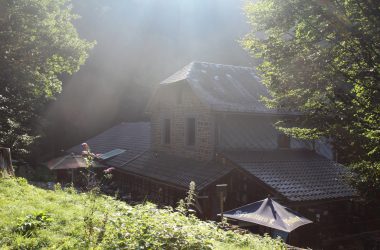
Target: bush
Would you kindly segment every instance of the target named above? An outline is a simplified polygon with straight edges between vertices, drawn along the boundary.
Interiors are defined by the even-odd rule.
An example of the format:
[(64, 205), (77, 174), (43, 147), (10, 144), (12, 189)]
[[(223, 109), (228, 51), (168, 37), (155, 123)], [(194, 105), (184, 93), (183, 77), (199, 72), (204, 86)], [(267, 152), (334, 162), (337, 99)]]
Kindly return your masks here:
[(19, 223), (16, 227), (14, 231), (23, 235), (27, 237), (32, 236), (30, 235), (35, 234), (36, 230), (42, 228), (46, 228), (46, 226), (52, 222), (52, 219), (50, 215), (43, 212), (39, 212), (32, 215), (27, 215), (24, 219), (20, 220), (19, 218)]

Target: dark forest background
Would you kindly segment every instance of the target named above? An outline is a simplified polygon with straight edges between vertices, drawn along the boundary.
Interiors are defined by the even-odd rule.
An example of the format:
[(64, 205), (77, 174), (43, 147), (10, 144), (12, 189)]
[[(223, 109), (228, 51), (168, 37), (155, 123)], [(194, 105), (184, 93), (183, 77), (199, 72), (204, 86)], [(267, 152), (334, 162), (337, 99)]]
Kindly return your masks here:
[(74, 22), (81, 38), (97, 42), (88, 59), (78, 72), (71, 77), (64, 78), (63, 91), (48, 108), (45, 115), (47, 121), (45, 142), (40, 154), (47, 156), (79, 143), (89, 137), (113, 125), (123, 121), (137, 121), (150, 119), (144, 115), (144, 108), (155, 86), (170, 75), (192, 61), (205, 61), (226, 64), (252, 66), (252, 59), (241, 47), (238, 42), (249, 29), (242, 8), (245, 1), (239, 0), (169, 0), (106, 0), (74, 0), (73, 11), (82, 17)]

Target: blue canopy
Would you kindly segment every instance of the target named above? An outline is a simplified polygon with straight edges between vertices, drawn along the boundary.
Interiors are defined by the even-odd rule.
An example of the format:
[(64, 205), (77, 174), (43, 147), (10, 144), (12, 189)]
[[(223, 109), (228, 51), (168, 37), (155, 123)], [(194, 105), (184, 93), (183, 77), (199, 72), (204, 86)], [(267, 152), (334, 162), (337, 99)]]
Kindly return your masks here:
[(313, 222), (298, 213), (288, 208), (283, 206), (269, 198), (266, 199), (249, 204), (226, 212), (223, 215), (228, 218), (243, 221), (257, 224), (276, 229), (287, 232), (290, 232), (299, 227)]

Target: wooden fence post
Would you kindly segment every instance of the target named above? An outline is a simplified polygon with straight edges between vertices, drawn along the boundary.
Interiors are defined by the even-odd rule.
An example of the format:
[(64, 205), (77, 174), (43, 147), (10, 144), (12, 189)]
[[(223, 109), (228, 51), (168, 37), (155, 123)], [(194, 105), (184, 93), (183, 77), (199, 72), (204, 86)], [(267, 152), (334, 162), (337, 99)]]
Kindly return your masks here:
[(6, 172), (8, 175), (13, 176), (14, 176), (14, 170), (12, 165), (11, 154), (10, 148), (6, 148), (0, 147), (0, 174), (1, 176), (1, 172)]

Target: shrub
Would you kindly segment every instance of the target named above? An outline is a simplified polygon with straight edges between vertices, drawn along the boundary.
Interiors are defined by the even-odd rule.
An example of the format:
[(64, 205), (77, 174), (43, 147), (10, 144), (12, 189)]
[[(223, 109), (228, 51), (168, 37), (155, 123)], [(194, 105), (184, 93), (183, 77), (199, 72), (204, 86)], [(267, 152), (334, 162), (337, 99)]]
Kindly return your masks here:
[(32, 215), (28, 215), (23, 219), (19, 219), (19, 222), (15, 229), (15, 232), (19, 233), (27, 237), (32, 236), (30, 235), (35, 234), (36, 230), (41, 228), (45, 228), (53, 221), (50, 215), (45, 213), (46, 212), (39, 212)]

